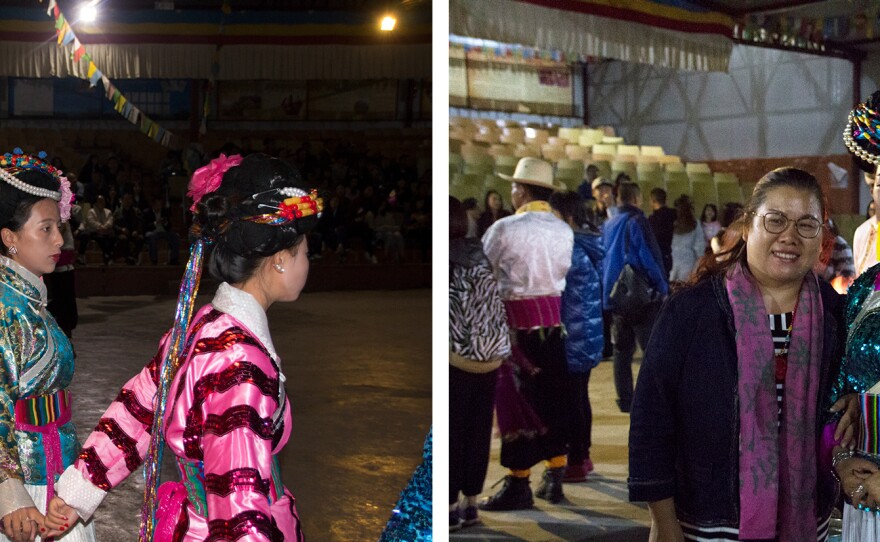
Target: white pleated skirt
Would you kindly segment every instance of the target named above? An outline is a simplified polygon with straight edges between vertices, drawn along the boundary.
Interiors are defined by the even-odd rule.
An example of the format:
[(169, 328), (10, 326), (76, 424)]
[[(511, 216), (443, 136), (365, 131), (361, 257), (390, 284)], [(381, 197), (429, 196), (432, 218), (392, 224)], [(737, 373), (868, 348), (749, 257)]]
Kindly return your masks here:
[(842, 522), (842, 542), (880, 542), (880, 517), (874, 513), (862, 511), (848, 504), (844, 504)]
[[(84, 526), (82, 521), (78, 521), (67, 533), (60, 537), (56, 537), (52, 540), (59, 542), (96, 542), (94, 526), (93, 520)], [(45, 515), (47, 488), (45, 485), (31, 485), (25, 484), (25, 488), (32, 498), (39, 511)], [(10, 542), (10, 539), (5, 536), (2, 531), (2, 524), (0, 524), (0, 542)], [(38, 535), (36, 541), (41, 542), (42, 538)]]

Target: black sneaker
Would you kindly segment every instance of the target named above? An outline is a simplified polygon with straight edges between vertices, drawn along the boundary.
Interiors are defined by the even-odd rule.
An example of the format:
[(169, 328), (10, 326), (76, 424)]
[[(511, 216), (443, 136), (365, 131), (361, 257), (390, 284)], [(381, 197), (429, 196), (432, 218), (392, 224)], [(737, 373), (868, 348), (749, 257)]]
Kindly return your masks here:
[(481, 523), (478, 513), (478, 508), (475, 506), (469, 506), (463, 509), (463, 527), (467, 527), (475, 525)]
[(532, 508), (534, 503), (529, 485), (529, 479), (515, 477), (508, 475), (497, 483), (504, 482), (503, 487), (494, 495), (485, 499), (478, 505), (481, 510), (493, 511), (519, 510)]
[(555, 504), (560, 502), (564, 498), (563, 489), (563, 480), (565, 473), (565, 467), (546, 469), (543, 474), (541, 483), (535, 492), (535, 496)]
[(452, 532), (460, 530), (464, 525), (461, 517), (457, 508), (454, 510), (450, 511), (449, 531)]

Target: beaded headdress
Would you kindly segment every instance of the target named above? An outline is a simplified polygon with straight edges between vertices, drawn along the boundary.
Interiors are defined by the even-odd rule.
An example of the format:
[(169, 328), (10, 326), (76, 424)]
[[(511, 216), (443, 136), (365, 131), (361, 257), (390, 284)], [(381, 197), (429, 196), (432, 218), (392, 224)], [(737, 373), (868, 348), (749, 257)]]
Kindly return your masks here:
[(843, 140), (847, 149), (860, 160), (874, 169), (880, 164), (880, 113), (877, 109), (880, 101), (880, 93), (876, 92), (865, 102), (861, 103), (849, 113), (846, 127), (843, 133)]
[[(70, 216), (70, 210), (74, 197), (67, 179), (60, 170), (45, 161), (47, 154), (42, 151), (36, 156), (25, 154), (20, 148), (16, 148), (10, 153), (6, 153), (0, 157), (0, 179), (21, 191), (38, 197), (52, 199), (58, 203), (62, 221), (67, 221)], [(38, 171), (57, 180), (59, 184), (58, 190), (53, 190), (28, 184), (19, 178), (17, 174), (26, 171)]]
[(275, 191), (286, 198), (277, 207), (266, 204), (259, 204), (258, 208), (274, 209), (275, 212), (256, 215), (242, 218), (241, 220), (262, 224), (275, 226), (287, 224), (297, 219), (316, 214), (319, 218), (323, 210), (323, 201), (318, 195), (318, 191), (314, 189), (309, 192), (295, 187), (285, 187), (252, 195), (251, 198), (255, 199), (260, 195)]

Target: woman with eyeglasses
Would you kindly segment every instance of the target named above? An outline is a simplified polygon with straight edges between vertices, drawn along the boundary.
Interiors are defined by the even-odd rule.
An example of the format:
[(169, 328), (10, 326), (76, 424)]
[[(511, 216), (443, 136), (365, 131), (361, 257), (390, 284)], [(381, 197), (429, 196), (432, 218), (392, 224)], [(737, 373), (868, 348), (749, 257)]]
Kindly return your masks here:
[[(821, 187), (812, 175), (792, 167), (770, 171), (758, 182), (741, 218), (729, 227), (742, 234), (727, 251), (703, 258), (691, 285), (671, 296), (662, 309), (649, 340), (635, 392), (631, 418), (629, 453), (629, 500), (648, 502), (652, 519), (651, 540), (775, 540), (786, 542), (827, 539), (829, 517), (839, 489), (830, 474), (831, 449), (836, 442), (849, 443), (858, 409), (853, 395), (840, 399), (832, 406), (828, 398), (843, 349), (843, 298), (811, 271), (820, 254), (825, 208)], [(839, 422), (829, 410), (843, 413)]]

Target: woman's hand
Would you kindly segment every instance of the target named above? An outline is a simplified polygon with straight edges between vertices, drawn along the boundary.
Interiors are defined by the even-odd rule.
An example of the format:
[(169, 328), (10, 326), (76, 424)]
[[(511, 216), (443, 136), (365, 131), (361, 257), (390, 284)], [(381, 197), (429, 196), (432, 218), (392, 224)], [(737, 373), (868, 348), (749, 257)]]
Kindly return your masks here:
[[(868, 487), (874, 487), (875, 483), (880, 483), (880, 477), (869, 485), (868, 480), (880, 472), (880, 468), (871, 461), (857, 457), (854, 457), (843, 460), (838, 464), (837, 469), (841, 482), (841, 489), (850, 499), (855, 506), (862, 504), (866, 504), (865, 500), (868, 494)], [(880, 498), (880, 486), (876, 486), (875, 496)]]
[(860, 415), (860, 411), (858, 401), (858, 394), (849, 394), (838, 399), (830, 409), (833, 412), (843, 411), (843, 414), (837, 425), (834, 435), (834, 439), (844, 448), (851, 448), (855, 443), (854, 435)]
[(45, 537), (57, 537), (69, 530), (70, 526), (74, 524), (80, 519), (75, 509), (67, 505), (64, 500), (56, 495), (49, 503), (45, 520), (45, 524), (49, 531)]
[(33, 541), (37, 534), (42, 534), (46, 531), (44, 524), (45, 520), (44, 516), (40, 514), (36, 507), (28, 507), (16, 510), (4, 516), (1, 520), (4, 534), (10, 539), (17, 542)]

